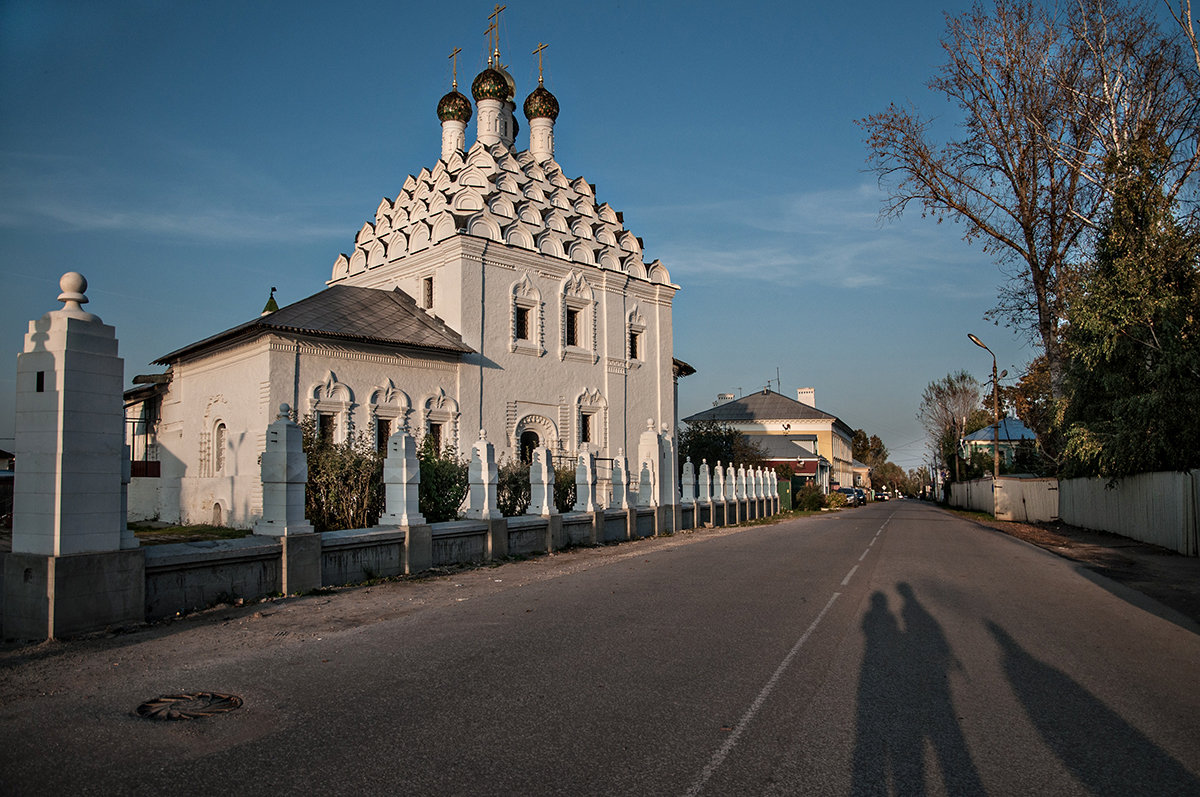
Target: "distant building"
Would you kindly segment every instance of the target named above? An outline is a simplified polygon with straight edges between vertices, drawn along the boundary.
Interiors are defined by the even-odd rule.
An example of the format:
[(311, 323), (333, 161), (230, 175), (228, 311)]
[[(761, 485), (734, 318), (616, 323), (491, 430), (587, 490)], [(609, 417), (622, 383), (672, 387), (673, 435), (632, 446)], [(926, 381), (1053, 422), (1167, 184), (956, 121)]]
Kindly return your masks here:
[[(1015, 459), (1016, 453), (1022, 443), (1033, 444), (1037, 436), (1018, 419), (1006, 417), (999, 422), (999, 445), (1002, 465), (1011, 467)], [(971, 461), (974, 455), (981, 452), (991, 457), (994, 451), (996, 424), (992, 424), (962, 438), (960, 445), (967, 460)]]
[[(850, 486), (855, 484), (852, 451), (853, 430), (836, 416), (816, 408), (813, 404), (798, 401), (768, 389), (738, 398), (721, 401), (727, 394), (722, 394), (714, 407), (687, 417), (683, 422), (718, 421), (742, 432), (767, 451), (767, 461), (771, 464), (791, 464), (798, 474), (807, 477), (827, 492), (834, 484)], [(798, 393), (815, 402), (815, 390), (803, 387)]]

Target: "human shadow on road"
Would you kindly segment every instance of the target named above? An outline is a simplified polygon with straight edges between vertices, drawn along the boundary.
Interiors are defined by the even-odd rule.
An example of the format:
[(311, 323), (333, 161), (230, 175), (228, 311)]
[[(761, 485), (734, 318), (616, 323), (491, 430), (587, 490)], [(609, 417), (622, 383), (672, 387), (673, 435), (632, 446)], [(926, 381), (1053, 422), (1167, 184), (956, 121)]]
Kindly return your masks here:
[(1200, 795), (1200, 780), (1175, 759), (1065, 673), (1033, 657), (996, 623), (989, 621), (986, 625), (1002, 649), (1004, 671), (1011, 687), (1037, 731), (1080, 784), (1095, 794), (1114, 795)]
[(922, 606), (908, 583), (899, 583), (896, 589), (904, 600), (900, 612), (903, 628), (890, 610), (887, 596), (877, 591), (871, 597), (871, 607), (861, 623), (866, 639), (858, 689), (856, 741), (853, 760), (852, 793), (856, 795), (892, 794), (919, 795), (927, 793), (926, 746), (931, 747), (937, 759), (946, 794), (981, 794), (985, 791), (966, 745), (950, 695), (948, 678), (951, 667), (959, 666), (940, 626)]

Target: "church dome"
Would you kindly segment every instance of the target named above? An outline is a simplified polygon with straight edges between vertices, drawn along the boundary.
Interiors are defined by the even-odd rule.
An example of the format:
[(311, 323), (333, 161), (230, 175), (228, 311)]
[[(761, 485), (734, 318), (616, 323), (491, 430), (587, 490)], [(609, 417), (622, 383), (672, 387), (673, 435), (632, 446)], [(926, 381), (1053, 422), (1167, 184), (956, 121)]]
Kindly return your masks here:
[(526, 99), (523, 107), (525, 116), (530, 120), (537, 118), (547, 118), (553, 121), (557, 118), (559, 111), (559, 104), (554, 95), (540, 84)]
[(511, 94), (509, 83), (501, 72), (489, 66), (475, 78), (472, 84), (472, 95), (477, 102), (486, 99), (492, 99), (504, 101), (510, 98)]
[(467, 97), (456, 90), (452, 90), (440, 99), (437, 108), (437, 114), (440, 121), (444, 122), (453, 120), (465, 123), (470, 121), (473, 112), (471, 104)]

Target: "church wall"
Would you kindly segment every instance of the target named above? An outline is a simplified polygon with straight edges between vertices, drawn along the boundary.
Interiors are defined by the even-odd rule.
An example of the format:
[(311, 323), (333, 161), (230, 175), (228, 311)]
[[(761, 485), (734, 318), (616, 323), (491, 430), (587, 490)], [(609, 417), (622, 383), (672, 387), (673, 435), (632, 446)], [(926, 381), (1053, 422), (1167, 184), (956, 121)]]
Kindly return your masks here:
[(458, 439), (458, 366), (455, 356), (333, 343), (319, 339), (266, 335), (254, 341), (174, 366), (173, 380), (164, 398), (158, 443), (162, 475), (151, 488), (144, 489), (130, 517), (157, 517), (167, 522), (214, 523), (248, 529), (262, 514), (262, 495), (259, 458), (265, 447), (266, 428), (286, 402), (297, 419), (322, 411), (335, 417), (336, 439), (343, 441), (348, 433), (361, 432), (374, 444), (377, 420), (384, 419), (392, 432), (403, 427), (420, 436), (429, 417), (444, 424), (447, 443)]
[(261, 512), (262, 491), (258, 458), (265, 446), (266, 427), (275, 414), (269, 404), (271, 379), (269, 341), (261, 338), (191, 361), (175, 365), (168, 399), (164, 401), (160, 447), (171, 462), (162, 464), (164, 485), (178, 472), (178, 498), (166, 492), (161, 498), (166, 515), (177, 513), (179, 522), (190, 524), (209, 523), (247, 528)]
[(401, 352), (383, 347), (353, 346), (311, 340), (299, 342), (299, 370), (294, 382), (298, 387), (296, 400), (292, 404), (299, 420), (306, 415), (324, 413), (335, 415), (335, 440), (344, 441), (348, 434), (361, 433), (373, 443), (376, 439), (377, 422), (381, 419), (387, 422), (391, 433), (403, 428), (418, 438), (424, 436), (429, 421), (443, 424), (443, 441), (464, 448), (459, 411), (458, 363), (454, 356), (408, 350)]
[[(462, 335), (464, 342), (478, 353), (463, 356), (459, 388), (462, 414), (460, 451), (473, 444), (482, 426), (500, 456), (516, 457), (521, 430), (531, 430), (562, 455), (578, 451), (581, 401), (603, 421), (589, 449), (601, 456), (615, 456), (619, 448), (632, 457), (648, 418), (674, 429), (671, 315), (674, 286), (654, 283), (622, 272), (567, 260), (476, 236), (458, 234), (420, 252), (403, 256), (385, 265), (347, 276), (344, 283), (387, 290), (398, 287), (422, 303), (423, 278), (434, 276), (434, 313)], [(586, 346), (563, 349), (565, 295), (577, 300), (590, 289)], [(528, 308), (532, 341), (514, 340), (515, 307)], [(627, 357), (631, 324), (641, 332), (639, 358), (632, 361)], [(587, 289), (572, 291), (581, 277)]]

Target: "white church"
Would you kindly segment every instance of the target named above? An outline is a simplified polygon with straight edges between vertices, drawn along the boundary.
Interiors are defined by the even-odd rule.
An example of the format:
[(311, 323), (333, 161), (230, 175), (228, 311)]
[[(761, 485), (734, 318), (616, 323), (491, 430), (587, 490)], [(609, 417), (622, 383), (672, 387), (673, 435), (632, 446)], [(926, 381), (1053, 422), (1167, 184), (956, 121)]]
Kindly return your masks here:
[[(405, 180), (395, 200), (384, 198), (355, 235), (351, 253), (337, 256), (326, 289), (279, 309), (272, 298), (262, 316), (168, 353), (156, 360), (166, 373), (136, 377), (125, 398), (133, 471), (129, 492), (129, 518), (250, 527), (263, 512), (259, 464), (268, 425), (285, 402), (301, 417), (311, 414), (336, 441), (361, 431), (380, 441), (399, 430), (466, 452), (484, 429), (498, 456), (512, 458), (543, 444), (566, 458), (586, 449), (600, 458), (636, 453), (638, 438), (648, 425), (673, 433), (675, 420), (672, 302), (678, 287), (660, 261), (644, 262), (641, 242), (583, 177), (569, 178), (555, 159), (554, 128), (560, 105), (541, 81), (522, 104), (529, 126), (529, 148), (519, 151), (515, 82), (501, 64), (498, 41), (490, 45), (489, 65), (472, 82), (473, 103), (455, 87), (437, 103), (442, 132), (440, 160)], [(475, 117), (475, 141), (466, 148), (467, 125)]]

